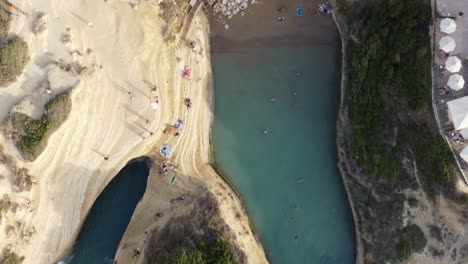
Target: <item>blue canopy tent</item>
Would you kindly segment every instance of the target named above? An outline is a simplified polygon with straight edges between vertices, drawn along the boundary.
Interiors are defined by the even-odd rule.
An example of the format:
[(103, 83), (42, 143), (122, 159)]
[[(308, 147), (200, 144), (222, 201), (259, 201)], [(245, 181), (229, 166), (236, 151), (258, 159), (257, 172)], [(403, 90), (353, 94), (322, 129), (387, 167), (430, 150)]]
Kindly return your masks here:
[(300, 17), (302, 16), (302, 8), (301, 7), (297, 7), (296, 12), (297, 16)]

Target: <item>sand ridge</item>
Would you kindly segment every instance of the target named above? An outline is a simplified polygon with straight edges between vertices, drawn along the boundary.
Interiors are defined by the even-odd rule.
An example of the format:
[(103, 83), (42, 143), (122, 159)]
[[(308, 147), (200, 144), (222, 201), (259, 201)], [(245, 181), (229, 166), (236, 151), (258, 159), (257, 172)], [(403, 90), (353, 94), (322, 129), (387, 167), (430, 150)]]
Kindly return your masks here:
[[(238, 199), (229, 188), (223, 190), (218, 184), (222, 182), (209, 164), (209, 136), (212, 119), (212, 94), (208, 36), (208, 23), (201, 14), (195, 18), (196, 27), (192, 27), (188, 37), (198, 40), (203, 49), (203, 54), (195, 54), (182, 42), (170, 45), (165, 43), (161, 34), (163, 23), (158, 16), (159, 8), (155, 3), (144, 2), (135, 10), (125, 1), (102, 1), (18, 0), (12, 2), (33, 16), (38, 11), (46, 13), (46, 31), (38, 37), (31, 32), (31, 19), (23, 16), (14, 17), (12, 32), (22, 36), (30, 46), (31, 60), (24, 73), (15, 84), (0, 91), (0, 100), (7, 100), (10, 94), (19, 93), (14, 101), (8, 100), (9, 107), (2, 107), (2, 114), (4, 118), (14, 105), (38, 89), (36, 80), (27, 79), (49, 74), (44, 68), (37, 65), (37, 59), (47, 57), (54, 61), (76, 62), (87, 68), (86, 73), (79, 76), (79, 82), (72, 87), (72, 110), (68, 119), (50, 138), (46, 150), (33, 162), (27, 163), (23, 162), (11, 142), (2, 135), (0, 141), (8, 155), (12, 155), (20, 166), (27, 168), (40, 181), (30, 193), (15, 193), (11, 191), (8, 170), (4, 170), (8, 180), (0, 183), (2, 190), (10, 193), (14, 201), (28, 200), (32, 203), (15, 214), (11, 214), (1, 224), (0, 229), (11, 223), (20, 223), (15, 234), (8, 236), (0, 231), (0, 248), (9, 248), (26, 257), (24, 263), (51, 263), (59, 260), (70, 249), (93, 202), (107, 184), (127, 162), (133, 158), (153, 153), (165, 142), (174, 147), (174, 161), (179, 164), (179, 174), (206, 182), (210, 191), (223, 193), (233, 197), (231, 202), (222, 202), (221, 214), (230, 227), (238, 234), (246, 228), (250, 231), (246, 235), (237, 237), (242, 248), (246, 251), (250, 263), (266, 263), (264, 251), (251, 232), (247, 218)], [(186, 120), (181, 136), (176, 139), (163, 135), (162, 131), (167, 124), (173, 124), (179, 118)], [(150, 108), (150, 103), (155, 100), (151, 85), (156, 85), (160, 103), (157, 112)], [(192, 67), (192, 75), (189, 81), (181, 76), (185, 65)], [(190, 97), (194, 106), (188, 112), (183, 103), (184, 97)], [(71, 43), (63, 43), (60, 39), (62, 34), (70, 34)], [(18, 233), (33, 230), (32, 235), (26, 239)], [(148, 193), (157, 201), (160, 194), (147, 189)], [(234, 208), (242, 213), (241, 219), (234, 218)], [(177, 196), (178, 191), (175, 187), (173, 192), (165, 195)], [(135, 213), (144, 209), (140, 203)], [(109, 155), (109, 160), (104, 160), (104, 155)], [(125, 236), (133, 236), (130, 231)], [(180, 182), (185, 182), (182, 175)]]

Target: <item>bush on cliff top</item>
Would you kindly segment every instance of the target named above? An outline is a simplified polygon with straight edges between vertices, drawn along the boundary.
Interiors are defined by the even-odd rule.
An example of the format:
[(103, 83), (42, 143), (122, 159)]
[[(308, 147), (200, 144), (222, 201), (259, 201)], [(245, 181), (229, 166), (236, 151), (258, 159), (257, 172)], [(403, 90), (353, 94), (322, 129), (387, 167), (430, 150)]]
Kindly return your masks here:
[(57, 96), (47, 103), (45, 107), (45, 114), (38, 120), (30, 120), (27, 124), (26, 131), (27, 131), (25, 136), (21, 137), (20, 142), (20, 148), (26, 159), (32, 160), (36, 158), (44, 149), (49, 136), (66, 120), (71, 109), (71, 100), (68, 93), (64, 93)]
[(193, 248), (180, 248), (173, 250), (170, 254), (163, 257), (160, 263), (163, 264), (234, 264), (236, 263), (230, 249), (229, 245), (222, 239), (218, 238), (213, 242), (208, 245), (206, 245), (202, 242)]
[(59, 128), (62, 123), (66, 120), (71, 110), (71, 101), (69, 93), (67, 92), (59, 95), (52, 99), (46, 104), (44, 113), (40, 119), (36, 120), (24, 114), (16, 112), (6, 120), (3, 126), (3, 130), (11, 136), (11, 138), (18, 149), (26, 160), (31, 161), (35, 159), (45, 148), (49, 137), (53, 132)]
[(0, 1), (0, 35), (4, 35), (7, 34), (8, 31), (10, 26), (11, 19), (11, 15), (9, 3), (8, 1), (2, 0), (4, 1)]
[(424, 234), (419, 226), (414, 224), (412, 224), (405, 227), (399, 231), (398, 238), (398, 242), (396, 246), (401, 259), (405, 259), (413, 253), (421, 253), (426, 246), (427, 240)]
[(13, 38), (0, 45), (0, 87), (4, 87), (16, 81), (16, 79), (22, 72), (24, 68), (29, 60), (29, 56), (28, 47), (25, 41), (18, 37)]
[(12, 253), (7, 253), (3, 258), (0, 263), (3, 264), (19, 264), (23, 262), (24, 258), (19, 256), (14, 252), (10, 252)]

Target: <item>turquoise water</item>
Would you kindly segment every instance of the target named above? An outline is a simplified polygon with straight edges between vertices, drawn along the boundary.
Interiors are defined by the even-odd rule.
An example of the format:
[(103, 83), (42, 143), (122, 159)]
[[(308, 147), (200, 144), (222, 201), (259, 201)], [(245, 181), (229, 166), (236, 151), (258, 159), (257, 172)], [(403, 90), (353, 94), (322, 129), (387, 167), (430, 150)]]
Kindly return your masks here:
[[(250, 49), (239, 52), (219, 53), (212, 54), (215, 90), (215, 121), (213, 134), (215, 157), (218, 168), (232, 183), (244, 202), (251, 220), (265, 248), (269, 259), (273, 264), (296, 263), (354, 263), (355, 253), (353, 219), (337, 167), (337, 157), (335, 140), (337, 109), (339, 101), (339, 47), (325, 46), (307, 47), (287, 47)], [(272, 96), (277, 97), (277, 103), (269, 102)], [(267, 135), (263, 134), (264, 128), (270, 128)], [(302, 72), (299, 77), (295, 73), (298, 68)], [(297, 95), (293, 95), (293, 89), (297, 90)]]
[(145, 161), (136, 161), (128, 164), (120, 171), (106, 187), (99, 196), (93, 205), (80, 232), (79, 236), (71, 254), (66, 263), (77, 264), (90, 264), (113, 263), (113, 259), (121, 239), (127, 227), (135, 208), (142, 197), (146, 188), (147, 179), (149, 172), (147, 165)]

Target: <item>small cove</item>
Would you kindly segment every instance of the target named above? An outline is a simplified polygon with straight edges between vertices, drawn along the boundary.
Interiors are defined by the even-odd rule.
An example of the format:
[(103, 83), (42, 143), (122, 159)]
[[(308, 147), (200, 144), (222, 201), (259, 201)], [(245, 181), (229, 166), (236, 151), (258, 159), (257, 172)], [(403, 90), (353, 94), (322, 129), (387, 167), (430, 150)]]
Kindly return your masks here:
[(145, 192), (149, 171), (146, 159), (137, 159), (128, 163), (111, 181), (97, 198), (90, 211), (81, 230), (78, 238), (69, 257), (63, 262), (71, 264), (90, 264), (113, 263), (113, 259), (121, 239), (129, 223), (135, 208)]
[[(213, 137), (216, 166), (229, 180), (240, 195), (271, 263), (354, 263), (354, 240), (353, 219), (337, 167), (336, 140), (336, 120), (339, 97), (339, 45), (286, 46), (280, 45), (276, 47), (233, 49), (226, 52), (213, 52), (212, 58), (215, 92), (215, 119)], [(271, 97), (277, 97), (275, 104), (270, 101)], [(268, 135), (262, 133), (266, 127), (269, 131)], [(300, 76), (295, 75), (300, 70)]]

